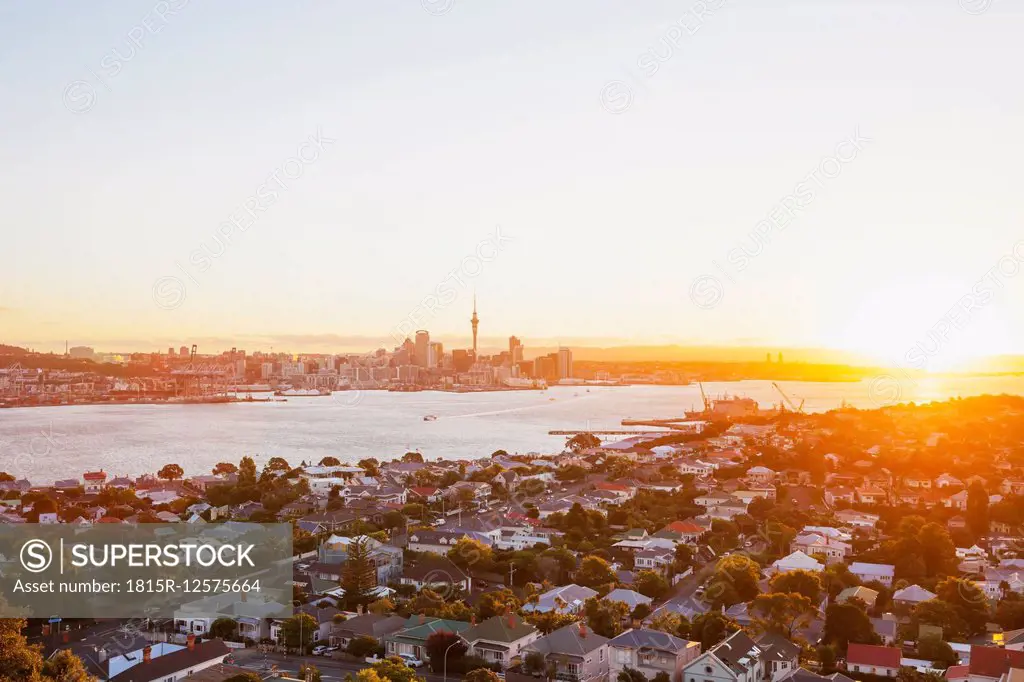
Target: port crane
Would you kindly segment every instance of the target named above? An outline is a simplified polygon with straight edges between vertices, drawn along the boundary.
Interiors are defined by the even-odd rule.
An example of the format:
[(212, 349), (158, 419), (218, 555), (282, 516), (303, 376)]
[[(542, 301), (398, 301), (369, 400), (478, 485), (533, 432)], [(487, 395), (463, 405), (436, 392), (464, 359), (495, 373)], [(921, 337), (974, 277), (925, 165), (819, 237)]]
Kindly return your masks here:
[(793, 412), (804, 414), (803, 407), (806, 399), (802, 399), (798, 407), (793, 401), (782, 389), (776, 382), (772, 382), (772, 386), (782, 397), (786, 406), (787, 405)]
[(703, 387), (702, 382), (698, 382), (699, 387), (705, 413), (711, 412), (711, 402), (705, 393)]

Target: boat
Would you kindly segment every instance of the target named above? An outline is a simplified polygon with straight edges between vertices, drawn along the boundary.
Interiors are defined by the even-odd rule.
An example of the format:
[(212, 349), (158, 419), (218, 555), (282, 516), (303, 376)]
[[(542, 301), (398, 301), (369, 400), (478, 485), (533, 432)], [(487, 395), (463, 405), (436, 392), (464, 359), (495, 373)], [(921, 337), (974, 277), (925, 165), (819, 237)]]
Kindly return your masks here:
[(430, 414), (423, 417), (423, 421), (435, 421), (437, 420), (437, 416), (435, 415)]
[(328, 389), (289, 389), (275, 391), (274, 395), (282, 397), (310, 397), (331, 396), (332, 392)]

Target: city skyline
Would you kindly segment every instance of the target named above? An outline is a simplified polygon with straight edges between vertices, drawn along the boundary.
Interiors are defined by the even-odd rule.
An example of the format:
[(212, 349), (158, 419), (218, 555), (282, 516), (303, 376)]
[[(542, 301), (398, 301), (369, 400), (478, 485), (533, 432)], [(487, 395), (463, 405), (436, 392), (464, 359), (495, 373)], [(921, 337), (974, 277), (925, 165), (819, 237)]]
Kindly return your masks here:
[[(514, 334), (543, 345), (740, 345), (836, 349), (902, 365), (916, 344), (926, 348), (928, 369), (945, 369), (972, 357), (1024, 352), (1024, 250), (1014, 209), (1022, 172), (1005, 153), (1021, 145), (1024, 101), (995, 65), (1021, 62), (1024, 8), (1002, 1), (968, 13), (957, 2), (880, 4), (863, 13), (846, 1), (701, 4), (703, 11), (661, 0), (630, 8), (606, 1), (515, 8), (457, 3), (441, 15), (392, 1), (355, 7), (283, 7), (259, 0), (250, 12), (183, 2), (157, 23), (147, 2), (104, 0), (104, 11), (33, 4), (9, 9), (0, 28), (0, 70), (15, 96), (0, 114), (5, 129), (23, 131), (0, 140), (0, 153), (23, 162), (4, 186), (5, 270), (0, 286), (0, 328), (5, 342), (59, 352), (65, 342), (148, 351), (182, 339), (212, 339), (300, 349), (325, 341), (340, 349), (373, 348), (430, 296), (436, 299), (426, 325), (438, 339), (461, 339), (473, 291), (489, 306), (481, 342)], [(272, 62), (260, 48), (270, 27), (295, 29)], [(948, 49), (949, 35), (975, 58), (969, 64)], [(24, 69), (18, 56), (40, 54)], [(347, 26), (340, 41), (329, 29)]]

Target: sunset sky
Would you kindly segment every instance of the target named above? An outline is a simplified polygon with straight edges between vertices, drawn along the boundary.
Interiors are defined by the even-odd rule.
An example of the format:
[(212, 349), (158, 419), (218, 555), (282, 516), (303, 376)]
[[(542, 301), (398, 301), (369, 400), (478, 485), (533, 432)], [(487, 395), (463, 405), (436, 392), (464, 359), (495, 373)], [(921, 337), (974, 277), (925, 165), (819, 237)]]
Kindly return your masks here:
[[(703, 0), (720, 8), (697, 19), (691, 2), (594, 0), (317, 2), (97, 0), (88, 2), (0, 2), (0, 119), (2, 263), (0, 267), (0, 342), (57, 350), (65, 342), (122, 350), (152, 350), (204, 340), (250, 339), (297, 351), (327, 340), (339, 350), (367, 350), (403, 324), (465, 339), (475, 288), (483, 337), (587, 344), (769, 344), (847, 349), (894, 361), (921, 343), (935, 368), (987, 353), (1024, 353), (1024, 229), (1020, 197), (1024, 176), (1023, 4), (1009, 0)], [(213, 236), (311, 136), (322, 142), (272, 203), (222, 248)], [(791, 221), (756, 244), (750, 235), (807, 181), (814, 192)], [(447, 279), (456, 294), (412, 323), (408, 315)], [(486, 246), (500, 225), (501, 250)], [(953, 309), (968, 294), (968, 311)]]

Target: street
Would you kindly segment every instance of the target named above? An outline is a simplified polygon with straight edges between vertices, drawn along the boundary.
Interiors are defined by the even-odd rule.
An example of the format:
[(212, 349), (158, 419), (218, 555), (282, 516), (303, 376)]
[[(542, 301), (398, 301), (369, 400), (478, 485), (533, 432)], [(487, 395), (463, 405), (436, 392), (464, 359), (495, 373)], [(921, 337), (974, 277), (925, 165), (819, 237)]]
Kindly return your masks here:
[[(235, 665), (257, 672), (263, 672), (268, 668), (264, 667), (266, 661), (267, 666), (277, 664), (279, 671), (296, 677), (300, 665), (306, 662), (315, 666), (321, 671), (323, 681), (344, 680), (346, 675), (355, 673), (370, 666), (366, 664), (360, 664), (324, 657), (287, 655), (271, 653), (265, 655), (255, 648), (237, 650), (233, 653)], [(426, 672), (426, 666), (417, 670), (417, 674), (424, 677), (430, 682), (444, 682), (443, 675)], [(449, 673), (448, 680), (461, 680), (461, 676)]]

